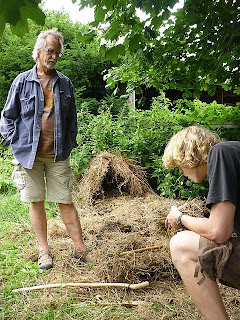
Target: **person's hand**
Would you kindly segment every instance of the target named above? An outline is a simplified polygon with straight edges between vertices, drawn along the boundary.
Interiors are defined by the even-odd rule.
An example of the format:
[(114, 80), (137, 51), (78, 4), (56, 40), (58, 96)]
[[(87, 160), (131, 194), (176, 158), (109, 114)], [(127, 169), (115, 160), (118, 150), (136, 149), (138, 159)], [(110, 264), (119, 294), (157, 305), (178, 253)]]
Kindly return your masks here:
[(170, 211), (167, 216), (165, 222), (165, 227), (167, 228), (171, 228), (175, 230), (176, 230), (180, 229), (179, 225), (177, 223), (178, 218), (181, 213), (176, 206), (172, 206)]

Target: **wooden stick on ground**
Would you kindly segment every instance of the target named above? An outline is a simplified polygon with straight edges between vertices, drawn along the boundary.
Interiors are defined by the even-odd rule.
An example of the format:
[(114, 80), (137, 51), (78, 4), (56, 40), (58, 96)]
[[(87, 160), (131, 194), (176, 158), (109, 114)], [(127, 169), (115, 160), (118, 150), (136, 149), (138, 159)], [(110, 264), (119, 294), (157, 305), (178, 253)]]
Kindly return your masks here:
[(140, 289), (144, 288), (149, 285), (148, 281), (137, 284), (117, 283), (62, 283), (50, 284), (27, 287), (16, 289), (11, 290), (14, 292), (30, 291), (35, 290), (48, 288), (65, 287), (75, 286), (80, 287), (89, 287), (96, 288), (105, 287), (122, 288), (131, 289), (133, 290)]
[(156, 246), (148, 247), (132, 250), (119, 253), (120, 257), (121, 256), (134, 253), (140, 253), (146, 251), (158, 249), (159, 249), (163, 246), (159, 246), (160, 245)]

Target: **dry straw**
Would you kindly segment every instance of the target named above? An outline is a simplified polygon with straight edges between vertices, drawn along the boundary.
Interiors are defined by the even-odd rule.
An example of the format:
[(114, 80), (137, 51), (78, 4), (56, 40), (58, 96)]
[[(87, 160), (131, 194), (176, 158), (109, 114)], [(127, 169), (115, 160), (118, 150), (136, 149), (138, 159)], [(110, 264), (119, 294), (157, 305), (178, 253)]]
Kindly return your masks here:
[[(48, 221), (50, 243), (54, 254), (54, 267), (35, 282), (34, 285), (42, 285), (52, 283), (85, 282), (110, 282), (139, 283), (149, 280), (150, 286), (141, 290), (128, 292), (112, 288), (101, 289), (73, 288), (61, 288), (62, 303), (70, 291), (76, 294), (82, 303), (136, 306), (134, 311), (139, 319), (156, 320), (173, 318), (195, 320), (201, 318), (193, 303), (190, 299), (177, 272), (172, 263), (169, 248), (169, 241), (173, 233), (165, 228), (164, 221), (172, 205), (179, 207), (184, 204), (184, 212), (193, 216), (201, 216), (206, 215), (208, 211), (201, 200), (195, 199), (190, 201), (170, 200), (157, 195), (150, 188), (143, 170), (129, 160), (107, 152), (103, 152), (93, 159), (88, 169), (87, 175), (78, 185), (78, 191), (75, 196), (77, 208), (80, 216), (85, 243), (92, 249), (91, 255), (96, 264), (92, 267), (80, 264), (70, 256), (72, 249), (72, 242), (60, 218)], [(238, 319), (236, 290), (228, 288), (221, 287), (229, 313), (233, 315), (233, 319)], [(54, 300), (56, 289), (46, 289), (41, 294), (41, 298), (47, 304)], [(33, 258), (33, 249), (27, 253)], [(82, 195), (83, 200), (79, 202), (79, 194)], [(28, 247), (33, 247), (35, 242), (31, 242)], [(151, 250), (141, 250), (150, 247), (155, 247)], [(31, 234), (29, 229), (22, 232)], [(27, 282), (22, 286), (30, 286)]]
[(110, 153), (104, 150), (93, 159), (88, 167), (86, 176), (82, 180), (79, 185), (80, 195), (84, 202), (91, 204), (97, 199), (102, 198), (110, 191), (116, 190), (120, 194), (128, 194), (132, 196), (142, 196), (149, 192), (152, 192), (151, 188), (147, 180), (145, 172), (134, 161), (115, 153)]

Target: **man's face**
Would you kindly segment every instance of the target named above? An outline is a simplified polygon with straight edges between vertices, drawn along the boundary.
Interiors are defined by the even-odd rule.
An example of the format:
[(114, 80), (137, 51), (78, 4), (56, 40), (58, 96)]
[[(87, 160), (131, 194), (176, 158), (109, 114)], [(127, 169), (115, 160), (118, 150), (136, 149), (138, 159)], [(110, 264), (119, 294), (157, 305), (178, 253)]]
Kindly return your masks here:
[(43, 68), (44, 67), (48, 69), (54, 69), (57, 62), (60, 54), (61, 52), (61, 45), (57, 39), (54, 36), (50, 35), (46, 38), (46, 42), (45, 49), (39, 51), (38, 61), (38, 65)]
[(207, 175), (207, 166), (208, 165), (204, 164), (194, 168), (179, 167), (179, 172), (185, 174), (183, 175), (189, 178), (187, 179), (189, 179), (197, 183), (198, 183), (202, 182)]

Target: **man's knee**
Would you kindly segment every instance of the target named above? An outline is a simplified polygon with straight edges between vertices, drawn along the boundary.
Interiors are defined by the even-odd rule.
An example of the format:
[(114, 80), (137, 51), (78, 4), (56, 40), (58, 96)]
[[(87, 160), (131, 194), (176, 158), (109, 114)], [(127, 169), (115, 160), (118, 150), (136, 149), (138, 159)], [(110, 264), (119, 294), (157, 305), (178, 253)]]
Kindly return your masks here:
[(69, 212), (71, 213), (76, 211), (76, 209), (73, 203), (68, 204), (62, 203), (58, 203), (60, 211), (60, 212), (64, 214), (65, 213), (69, 213)]
[(36, 202), (30, 202), (30, 209), (39, 210), (43, 210), (45, 207), (45, 201), (38, 201)]

